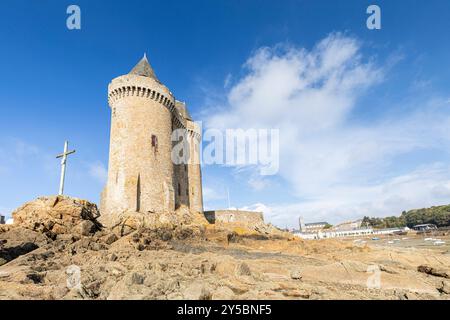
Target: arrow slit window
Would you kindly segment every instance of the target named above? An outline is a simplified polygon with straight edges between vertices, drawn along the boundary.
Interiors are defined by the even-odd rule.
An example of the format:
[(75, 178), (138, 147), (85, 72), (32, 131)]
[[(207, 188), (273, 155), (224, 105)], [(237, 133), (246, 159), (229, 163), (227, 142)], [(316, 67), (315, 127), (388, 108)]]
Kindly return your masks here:
[(151, 144), (152, 148), (154, 151), (156, 153), (158, 149), (158, 140), (156, 135), (152, 135), (151, 138)]

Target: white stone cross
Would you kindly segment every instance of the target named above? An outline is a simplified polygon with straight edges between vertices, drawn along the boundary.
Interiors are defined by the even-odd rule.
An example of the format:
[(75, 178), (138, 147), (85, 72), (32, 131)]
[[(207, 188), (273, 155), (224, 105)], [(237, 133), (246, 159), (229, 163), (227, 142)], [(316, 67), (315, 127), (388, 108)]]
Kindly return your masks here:
[(68, 141), (65, 141), (64, 149), (64, 153), (61, 154), (56, 157), (57, 158), (61, 158), (61, 174), (59, 191), (59, 195), (63, 195), (64, 189), (65, 174), (66, 168), (67, 156), (76, 152), (74, 151), (76, 150), (68, 151)]

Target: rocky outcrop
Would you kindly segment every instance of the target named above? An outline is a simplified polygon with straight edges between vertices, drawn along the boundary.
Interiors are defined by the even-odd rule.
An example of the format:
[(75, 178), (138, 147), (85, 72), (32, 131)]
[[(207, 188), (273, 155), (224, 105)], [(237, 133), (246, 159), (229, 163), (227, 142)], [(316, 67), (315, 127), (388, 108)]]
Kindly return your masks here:
[(85, 200), (61, 196), (52, 196), (48, 197), (42, 197), (25, 204), (13, 212), (14, 224), (0, 227), (0, 265), (5, 264), (19, 257), (51, 243), (56, 240), (67, 240), (72, 243), (84, 236), (91, 236), (102, 229), (101, 224), (96, 220), (100, 215), (96, 205)]
[[(184, 207), (171, 214), (147, 214), (132, 212), (120, 214), (113, 225), (104, 228), (98, 221), (99, 213), (95, 205), (86, 201), (64, 197), (45, 197), (26, 204), (14, 212), (15, 225), (0, 228), (0, 299), (254, 299), (448, 299), (450, 290), (448, 275), (449, 256), (444, 252), (368, 246), (358, 246), (345, 241), (330, 240), (306, 242), (289, 236), (272, 226), (264, 224), (252, 225), (236, 223), (209, 224), (202, 215), (191, 213)], [(380, 288), (368, 287), (368, 278), (380, 275)], [(427, 264), (436, 260), (436, 265), (432, 267)]]
[(418, 271), (430, 275), (438, 277), (446, 278), (450, 278), (450, 270), (440, 268), (436, 268), (426, 265), (421, 265), (418, 267)]
[(21, 228), (11, 228), (5, 229), (0, 234), (0, 266), (22, 255), (32, 251), (36, 249), (41, 246), (48, 244), (51, 240), (44, 235), (39, 232)]
[[(448, 280), (441, 277), (434, 277), (418, 272), (416, 266), (427, 259), (437, 258), (444, 264), (449, 263), (448, 257), (436, 253), (420, 254), (386, 248), (373, 249), (366, 252), (354, 252), (331, 241), (316, 242), (309, 248), (301, 241), (248, 239), (242, 242), (226, 244), (197, 238), (193, 236), (185, 238), (172, 230), (173, 229), (143, 229), (120, 238), (112, 237), (110, 245), (106, 240), (110, 237), (106, 231), (97, 232), (94, 236), (84, 237), (73, 242), (55, 240), (0, 267), (0, 299), (231, 299), (235, 300), (256, 299), (448, 299)], [(368, 288), (367, 281), (374, 274), (367, 271), (368, 266), (390, 263), (390, 268), (395, 269), (395, 273), (380, 272), (381, 288)], [(74, 277), (78, 269), (80, 278)]]
[(101, 220), (103, 224), (107, 226), (113, 233), (120, 237), (124, 236), (141, 229), (177, 229), (185, 227), (196, 230), (196, 232), (201, 233), (203, 228), (208, 224), (207, 220), (200, 213), (190, 212), (188, 208), (183, 206), (171, 213), (152, 213), (130, 212), (126, 212), (120, 213), (106, 220)]
[(39, 232), (45, 234), (50, 238), (55, 239), (58, 235), (69, 234), (76, 234), (87, 235), (95, 232), (101, 229), (101, 224), (96, 220), (100, 215), (96, 205), (88, 201), (79, 199), (62, 196), (52, 196), (48, 197), (41, 197), (25, 204), (12, 213), (15, 226)]

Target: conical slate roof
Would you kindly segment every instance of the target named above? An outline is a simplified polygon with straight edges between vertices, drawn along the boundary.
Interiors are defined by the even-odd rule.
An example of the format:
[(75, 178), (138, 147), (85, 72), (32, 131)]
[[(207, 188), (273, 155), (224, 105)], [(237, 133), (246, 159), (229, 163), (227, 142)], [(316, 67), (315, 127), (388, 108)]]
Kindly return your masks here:
[(176, 108), (185, 119), (193, 121), (192, 120), (192, 119), (187, 108), (185, 103), (177, 100), (175, 104), (175, 106)]
[(152, 78), (158, 81), (159, 82), (158, 78), (156, 77), (155, 73), (148, 60), (146, 54), (144, 54), (144, 56), (135, 67), (131, 70), (129, 74), (132, 74), (147, 77)]

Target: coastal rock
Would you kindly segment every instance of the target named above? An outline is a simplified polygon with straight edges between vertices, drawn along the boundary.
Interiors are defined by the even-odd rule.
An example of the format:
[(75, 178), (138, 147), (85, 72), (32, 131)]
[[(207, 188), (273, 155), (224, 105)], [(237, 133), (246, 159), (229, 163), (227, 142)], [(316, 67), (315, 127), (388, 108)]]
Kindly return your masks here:
[(63, 196), (52, 196), (48, 197), (41, 197), (33, 201), (27, 203), (15, 210), (12, 214), (14, 221), (14, 225), (27, 229), (39, 232), (45, 234), (50, 238), (54, 239), (60, 234), (79, 234), (88, 235), (96, 231), (101, 229), (101, 224), (96, 220), (100, 215), (96, 205), (85, 200)]

